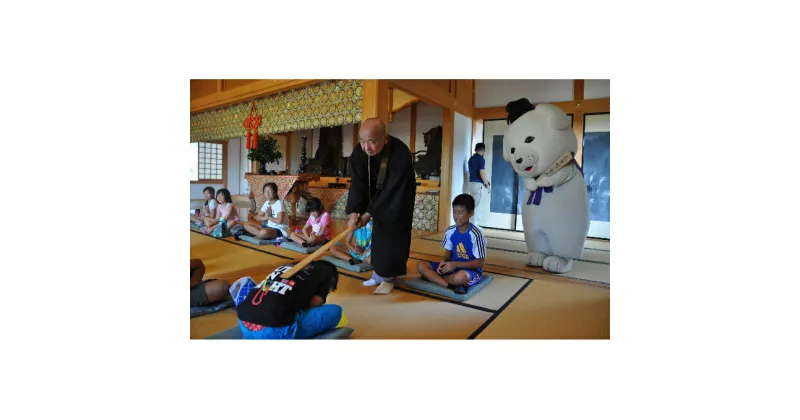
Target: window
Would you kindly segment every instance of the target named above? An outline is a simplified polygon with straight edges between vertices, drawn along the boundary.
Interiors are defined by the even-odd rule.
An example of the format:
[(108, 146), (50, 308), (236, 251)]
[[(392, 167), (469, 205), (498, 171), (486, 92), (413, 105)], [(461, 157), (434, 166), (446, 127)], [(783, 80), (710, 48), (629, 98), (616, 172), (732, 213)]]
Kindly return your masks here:
[(190, 143), (190, 181), (224, 181), (224, 148), (222, 143)]
[(190, 181), (199, 181), (198, 174), (198, 143), (189, 143), (190, 149), (190, 163), (189, 161), (190, 169)]

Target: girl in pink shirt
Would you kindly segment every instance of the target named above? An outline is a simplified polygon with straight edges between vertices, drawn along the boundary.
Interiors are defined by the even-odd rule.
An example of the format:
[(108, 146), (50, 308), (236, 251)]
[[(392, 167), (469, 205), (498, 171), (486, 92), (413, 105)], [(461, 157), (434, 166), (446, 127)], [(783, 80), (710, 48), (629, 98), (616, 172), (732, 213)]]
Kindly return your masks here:
[[(218, 203), (216, 210), (212, 216), (204, 218), (205, 227), (201, 229), (203, 233), (217, 237), (224, 237), (229, 235), (231, 230), (240, 222), (238, 215), (238, 210), (232, 202), (232, 198), (228, 189), (218, 189), (216, 199)], [(219, 236), (214, 235), (215, 230), (220, 222), (225, 222), (225, 230), (223, 233), (222, 229), (217, 230)]]
[(330, 218), (329, 213), (325, 211), (320, 199), (315, 197), (306, 203), (306, 212), (309, 213), (309, 218), (302, 230), (298, 229), (290, 235), (293, 241), (305, 247), (315, 246), (324, 244), (331, 239)]

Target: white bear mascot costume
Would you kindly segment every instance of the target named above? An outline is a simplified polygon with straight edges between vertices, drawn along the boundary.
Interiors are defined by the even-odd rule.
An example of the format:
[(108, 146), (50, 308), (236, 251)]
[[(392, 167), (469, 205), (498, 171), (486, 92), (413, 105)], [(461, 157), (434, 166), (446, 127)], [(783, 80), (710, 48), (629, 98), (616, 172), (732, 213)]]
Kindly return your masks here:
[(522, 204), (522, 218), (528, 253), (527, 262), (528, 266), (540, 266), (549, 272), (564, 273), (572, 270), (573, 260), (581, 257), (589, 227), (589, 206), (586, 186), (581, 169), (574, 158), (577, 148), (577, 140), (566, 114), (558, 107), (548, 104), (542, 104), (535, 107), (525, 98), (509, 103), (506, 107), (509, 127), (504, 138), (503, 155), (523, 181), (527, 191)]

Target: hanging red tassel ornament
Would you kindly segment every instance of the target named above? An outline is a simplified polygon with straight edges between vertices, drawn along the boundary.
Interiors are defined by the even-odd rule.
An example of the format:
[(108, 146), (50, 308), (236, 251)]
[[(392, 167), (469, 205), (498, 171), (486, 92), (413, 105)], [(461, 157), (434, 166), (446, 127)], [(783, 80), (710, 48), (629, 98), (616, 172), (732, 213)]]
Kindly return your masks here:
[(257, 130), (261, 124), (261, 116), (257, 114), (255, 105), (255, 101), (252, 102), (250, 113), (243, 123), (243, 127), (247, 129), (247, 133), (246, 135), (247, 139), (246, 148), (249, 149), (253, 149), (257, 147), (257, 143), (258, 135)]

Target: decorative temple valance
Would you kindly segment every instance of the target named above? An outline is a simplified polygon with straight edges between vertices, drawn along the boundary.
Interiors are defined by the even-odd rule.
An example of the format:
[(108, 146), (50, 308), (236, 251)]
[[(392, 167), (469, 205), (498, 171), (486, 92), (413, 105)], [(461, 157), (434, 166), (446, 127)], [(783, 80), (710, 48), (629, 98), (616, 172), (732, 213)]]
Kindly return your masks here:
[[(361, 121), (363, 80), (332, 80), (317, 84), (276, 94), (255, 100), (256, 109), (263, 119), (257, 133), (262, 135), (356, 123)], [(244, 136), (246, 131), (242, 124), (249, 114), (252, 100), (196, 114), (190, 116), (190, 142), (226, 140)]]

